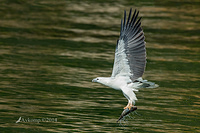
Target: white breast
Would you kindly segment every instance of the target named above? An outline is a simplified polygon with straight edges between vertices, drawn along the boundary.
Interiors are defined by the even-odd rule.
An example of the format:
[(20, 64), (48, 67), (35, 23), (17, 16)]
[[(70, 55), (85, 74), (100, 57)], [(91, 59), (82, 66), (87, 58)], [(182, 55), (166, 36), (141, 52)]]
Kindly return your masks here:
[(118, 76), (116, 77), (111, 79), (109, 83), (106, 85), (112, 88), (117, 90), (121, 90), (122, 87), (127, 86), (129, 82), (131, 82), (130, 78), (126, 76)]

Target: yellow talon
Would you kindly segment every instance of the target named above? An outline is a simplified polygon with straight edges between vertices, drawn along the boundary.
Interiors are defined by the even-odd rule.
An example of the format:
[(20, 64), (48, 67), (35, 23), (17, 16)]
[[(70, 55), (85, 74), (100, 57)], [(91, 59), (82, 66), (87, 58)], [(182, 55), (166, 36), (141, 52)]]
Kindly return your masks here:
[(128, 108), (130, 111), (133, 106), (132, 104), (128, 103), (126, 107), (123, 108), (126, 109)]

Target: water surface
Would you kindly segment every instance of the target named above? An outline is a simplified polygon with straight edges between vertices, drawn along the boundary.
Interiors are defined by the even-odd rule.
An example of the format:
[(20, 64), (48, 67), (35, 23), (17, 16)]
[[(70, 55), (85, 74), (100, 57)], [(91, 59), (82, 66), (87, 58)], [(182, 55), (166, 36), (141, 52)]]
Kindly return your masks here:
[[(27, 1), (21, 1), (1, 0), (0, 13), (1, 17), (0, 24), (0, 114), (0, 127), (1, 132), (111, 132), (170, 132), (200, 132), (199, 124), (200, 118), (200, 92), (199, 88), (200, 76), (200, 36), (200, 15), (199, 2), (195, 0), (189, 1), (172, 1), (166, 0), (162, 2), (148, 1), (144, 0), (140, 1), (127, 1), (122, 0), (102, 2), (103, 1), (93, 1), (63, 0), (57, 1), (53, 0)], [(142, 17), (142, 26), (145, 33), (148, 59), (147, 67), (143, 78), (157, 83), (160, 87), (153, 89), (143, 89), (136, 93), (138, 100), (136, 104), (138, 108), (137, 113), (131, 115), (132, 117), (122, 121), (122, 125), (115, 123), (127, 102), (127, 101), (121, 92), (112, 89), (99, 84), (91, 83), (92, 79), (98, 76), (111, 76), (114, 55), (115, 45), (119, 35), (120, 25), (120, 20), (123, 16), (123, 10), (128, 10), (131, 8), (139, 10)], [(17, 123), (16, 122), (21, 116), (21, 121)]]

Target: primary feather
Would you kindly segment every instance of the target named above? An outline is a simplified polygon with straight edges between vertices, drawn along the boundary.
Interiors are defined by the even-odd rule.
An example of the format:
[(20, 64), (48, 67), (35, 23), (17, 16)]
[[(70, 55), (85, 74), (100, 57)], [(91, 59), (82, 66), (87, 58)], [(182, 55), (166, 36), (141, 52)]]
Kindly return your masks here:
[(141, 18), (137, 19), (139, 13), (140, 12), (135, 10), (134, 14), (133, 15), (131, 19), (132, 8), (129, 14), (127, 22), (126, 21), (126, 10), (124, 13), (124, 22), (122, 18), (121, 25), (121, 30), (119, 39), (117, 42), (117, 44), (115, 54), (115, 59), (112, 73), (111, 77), (114, 77), (118, 75), (129, 75), (129, 76), (133, 82), (134, 81), (138, 78), (142, 76), (144, 72), (146, 64), (146, 54), (145, 43), (144, 39), (145, 39), (143, 31), (141, 27), (141, 21), (140, 23)]

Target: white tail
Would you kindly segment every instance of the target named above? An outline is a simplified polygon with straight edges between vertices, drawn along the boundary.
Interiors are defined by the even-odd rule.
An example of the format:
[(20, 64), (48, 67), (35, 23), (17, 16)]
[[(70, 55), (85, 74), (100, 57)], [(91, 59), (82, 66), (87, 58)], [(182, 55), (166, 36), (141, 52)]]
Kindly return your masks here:
[(138, 78), (135, 82), (128, 84), (130, 85), (127, 85), (131, 87), (133, 91), (138, 91), (138, 89), (143, 88), (156, 88), (160, 86), (158, 85), (153, 82), (151, 82), (147, 80), (143, 80), (142, 78)]

